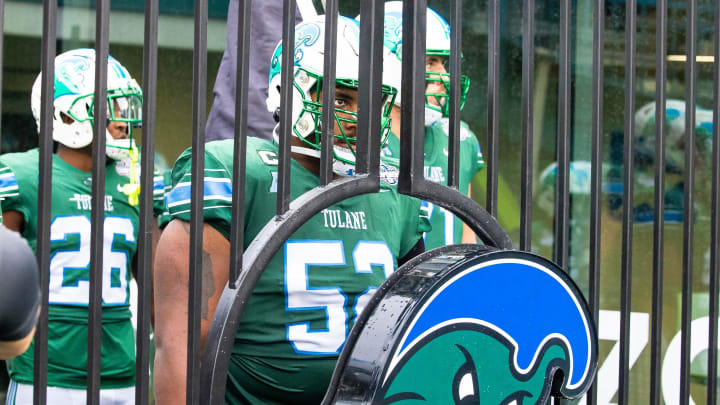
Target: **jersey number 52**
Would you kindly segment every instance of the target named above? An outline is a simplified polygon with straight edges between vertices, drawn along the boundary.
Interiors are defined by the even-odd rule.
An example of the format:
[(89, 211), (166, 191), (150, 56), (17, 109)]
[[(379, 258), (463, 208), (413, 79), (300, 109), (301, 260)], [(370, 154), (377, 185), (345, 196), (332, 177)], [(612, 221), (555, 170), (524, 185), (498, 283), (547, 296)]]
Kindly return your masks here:
[[(309, 287), (308, 266), (341, 266), (346, 264), (343, 241), (339, 240), (330, 241), (290, 241), (286, 242), (285, 270), (287, 310), (301, 310), (324, 309), (327, 314), (327, 330), (311, 330), (308, 322), (287, 325), (287, 338), (296, 352), (308, 354), (338, 354), (344, 343), (347, 335), (348, 315), (344, 309), (348, 297), (340, 287)], [(386, 279), (394, 271), (395, 261), (390, 248), (383, 242), (359, 241), (354, 248), (352, 255), (355, 273), (372, 273), (372, 265), (382, 267)], [(359, 315), (365, 307), (378, 286), (368, 286), (364, 293), (356, 298), (353, 307), (355, 316)]]

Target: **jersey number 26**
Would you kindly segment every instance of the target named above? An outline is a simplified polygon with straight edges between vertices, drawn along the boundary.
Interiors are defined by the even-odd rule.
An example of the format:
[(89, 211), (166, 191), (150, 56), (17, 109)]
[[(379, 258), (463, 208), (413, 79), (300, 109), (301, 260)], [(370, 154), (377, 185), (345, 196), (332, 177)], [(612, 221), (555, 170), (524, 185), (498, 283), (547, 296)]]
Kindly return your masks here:
[[(49, 291), (49, 304), (87, 306), (89, 302), (89, 274), (91, 239), (91, 222), (85, 215), (57, 216), (51, 224), (51, 242), (60, 242), (67, 241), (69, 235), (77, 235), (78, 242), (76, 248), (71, 250), (58, 250), (53, 253), (50, 264)], [(123, 238), (127, 243), (135, 243), (134, 224), (130, 218), (124, 217), (106, 216), (104, 223), (103, 255), (102, 300), (104, 305), (124, 305), (128, 302), (127, 272), (129, 256), (127, 251), (114, 246), (116, 236)]]

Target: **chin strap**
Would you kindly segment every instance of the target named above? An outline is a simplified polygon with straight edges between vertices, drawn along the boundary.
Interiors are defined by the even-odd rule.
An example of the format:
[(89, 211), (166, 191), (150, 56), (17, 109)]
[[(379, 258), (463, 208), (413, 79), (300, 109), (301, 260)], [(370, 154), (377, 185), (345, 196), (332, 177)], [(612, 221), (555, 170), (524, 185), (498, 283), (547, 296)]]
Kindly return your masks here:
[(130, 183), (123, 185), (122, 190), (123, 193), (128, 196), (128, 201), (131, 206), (137, 206), (139, 202), (140, 185), (137, 181), (137, 175), (136, 170), (139, 155), (137, 147), (133, 145), (132, 149), (129, 151), (130, 161)]

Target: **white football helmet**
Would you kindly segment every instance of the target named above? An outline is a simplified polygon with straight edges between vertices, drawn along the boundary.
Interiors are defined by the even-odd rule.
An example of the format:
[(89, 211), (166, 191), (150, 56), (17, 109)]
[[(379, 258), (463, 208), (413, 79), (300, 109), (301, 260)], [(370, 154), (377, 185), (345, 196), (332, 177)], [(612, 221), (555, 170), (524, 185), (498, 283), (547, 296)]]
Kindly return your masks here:
[[(680, 173), (684, 172), (685, 150), (685, 114), (686, 104), (684, 100), (666, 99), (666, 121), (667, 125), (665, 142), (666, 146), (666, 171), (673, 173)], [(655, 131), (656, 113), (655, 102), (653, 101), (638, 109), (635, 114), (635, 166), (646, 167), (654, 164), (655, 150)], [(696, 106), (695, 113), (695, 139), (697, 156), (704, 158), (706, 162), (711, 162), (712, 147), (713, 111)]]
[[(428, 7), (427, 11), (426, 34), (426, 56), (441, 56), (447, 64), (450, 54), (450, 26), (436, 11)], [(402, 60), (402, 1), (391, 1), (385, 3), (384, 29), (384, 44), (398, 60)], [(426, 92), (426, 125), (430, 125), (442, 117), (448, 115), (449, 107), (447, 100), (449, 96), (450, 74), (445, 73), (426, 72), (426, 85), (441, 82), (445, 89), (445, 93)], [(388, 78), (388, 82), (398, 89), (398, 94), (394, 104), (401, 106), (400, 72), (391, 73), (396, 66), (385, 62), (384, 73)], [(466, 75), (462, 75), (460, 80), (461, 90), (461, 109), (463, 109), (470, 84), (470, 80)], [(437, 104), (428, 102), (434, 98)]]
[[(93, 108), (94, 97), (95, 55), (94, 49), (76, 49), (59, 54), (55, 59), (55, 72), (53, 106), (53, 140), (73, 149), (84, 148), (93, 142)], [(106, 144), (106, 154), (110, 159), (120, 160), (130, 156), (130, 151), (136, 148), (132, 135), (132, 128), (141, 126), (142, 119), (142, 91), (139, 85), (131, 76), (125, 67), (112, 57), (108, 55), (107, 103), (108, 109), (107, 116), (108, 124), (112, 121), (126, 122), (128, 127), (128, 137), (124, 139), (114, 139), (107, 131)], [(31, 100), (31, 108), (39, 130), (40, 122), (41, 88), (41, 74), (38, 75), (32, 87)]]
[[(324, 15), (318, 18), (298, 24), (295, 28), (294, 68), (292, 118), (293, 122), (292, 135), (303, 141), (306, 146), (292, 146), (291, 150), (297, 153), (320, 158), (322, 122), (322, 100), (317, 99), (318, 93), (322, 91), (324, 59), (324, 32), (325, 24)], [(340, 16), (338, 20), (337, 37), (336, 86), (354, 89), (358, 89), (359, 43), (359, 25), (355, 20)], [(341, 123), (357, 122), (357, 112), (340, 109), (335, 107), (335, 137), (333, 169), (336, 174), (348, 176), (354, 173), (356, 138), (346, 136)], [(282, 43), (278, 43), (271, 60), (267, 105), (268, 111), (277, 114), (280, 109), (281, 61)], [(386, 143), (390, 128), (389, 116), (396, 90), (389, 86), (383, 84), (382, 125), (381, 143)], [(277, 141), (278, 135), (276, 130), (274, 134)], [(339, 138), (341, 145), (336, 144)]]
[[(656, 102), (652, 101), (644, 105), (636, 111), (634, 118), (635, 128), (633, 140), (633, 173), (634, 177), (633, 210), (636, 222), (649, 222), (654, 218), (655, 196), (655, 176), (656, 166), (655, 153), (657, 137), (656, 128)], [(687, 147), (685, 106), (685, 100), (667, 99), (665, 111), (666, 124), (665, 139), (664, 192), (665, 222), (682, 222), (684, 205), (685, 181), (685, 156)], [(695, 138), (694, 161), (696, 167), (695, 190), (711, 190), (710, 177), (703, 174), (709, 173), (709, 166), (712, 162), (713, 111), (696, 106), (694, 132)], [(614, 132), (611, 138), (609, 155), (610, 163), (603, 165), (605, 179), (604, 186), (612, 215), (618, 219), (623, 205), (623, 196), (625, 135), (621, 132)], [(706, 208), (700, 208), (703, 204), (703, 198), (694, 201), (700, 212), (707, 213)]]

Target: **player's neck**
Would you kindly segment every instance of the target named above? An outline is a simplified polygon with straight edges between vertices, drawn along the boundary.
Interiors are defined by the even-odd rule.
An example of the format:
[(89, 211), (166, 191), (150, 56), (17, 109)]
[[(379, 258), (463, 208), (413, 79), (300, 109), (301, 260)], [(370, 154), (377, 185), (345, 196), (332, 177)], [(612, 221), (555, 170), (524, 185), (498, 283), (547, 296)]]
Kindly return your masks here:
[[(295, 160), (308, 171), (319, 177), (320, 169), (320, 160), (321, 159), (293, 152), (291, 155), (294, 160)], [(333, 179), (336, 179), (340, 177), (337, 173), (333, 173)]]
[(87, 172), (92, 171), (92, 147), (91, 145), (78, 149), (73, 149), (60, 144), (56, 153), (63, 161), (79, 170)]
[(401, 135), (401, 108), (393, 104), (390, 115), (391, 121), (391, 132), (399, 139)]
[(320, 159), (312, 157), (298, 153), (291, 153), (292, 157), (296, 161), (307, 170), (317, 176), (319, 176), (320, 168)]
[[(307, 170), (317, 176), (319, 176), (320, 170), (320, 160), (314, 157), (305, 155), (300, 153), (292, 152), (291, 157)], [(300, 140), (295, 137), (290, 137), (291, 145), (296, 146), (306, 146)]]

